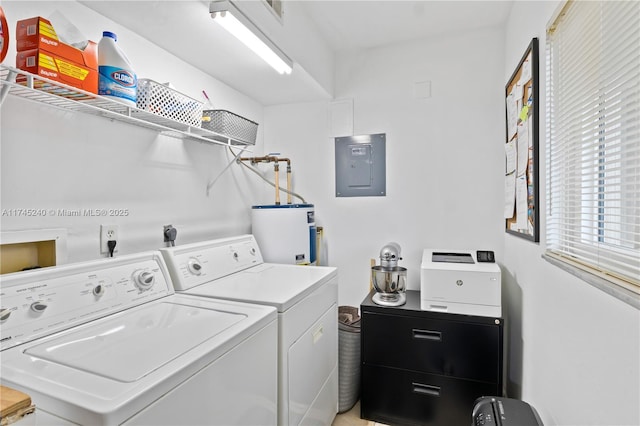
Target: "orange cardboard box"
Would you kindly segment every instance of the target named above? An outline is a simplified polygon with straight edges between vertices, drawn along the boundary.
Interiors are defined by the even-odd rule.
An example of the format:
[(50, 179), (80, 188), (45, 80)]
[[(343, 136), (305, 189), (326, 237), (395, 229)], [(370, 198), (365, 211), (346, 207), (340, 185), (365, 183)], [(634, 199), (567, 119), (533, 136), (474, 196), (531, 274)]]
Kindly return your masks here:
[(82, 50), (60, 41), (51, 23), (47, 19), (40, 17), (35, 17), (18, 21), (16, 25), (16, 43), (18, 52), (29, 51), (34, 49), (38, 49), (49, 52), (53, 56), (72, 62), (86, 68), (94, 70), (98, 70), (97, 49), (97, 44), (90, 40), (86, 48)]
[[(97, 93), (98, 85), (98, 71), (87, 67), (82, 64), (75, 63), (59, 56), (42, 49), (33, 49), (26, 51), (18, 52), (16, 56), (16, 66), (20, 69), (56, 81), (93, 93)], [(59, 93), (63, 96), (70, 97), (77, 99), (88, 99), (88, 96), (80, 94), (65, 94)], [(20, 77), (25, 80), (24, 76), (18, 76), (17, 82), (21, 82)]]

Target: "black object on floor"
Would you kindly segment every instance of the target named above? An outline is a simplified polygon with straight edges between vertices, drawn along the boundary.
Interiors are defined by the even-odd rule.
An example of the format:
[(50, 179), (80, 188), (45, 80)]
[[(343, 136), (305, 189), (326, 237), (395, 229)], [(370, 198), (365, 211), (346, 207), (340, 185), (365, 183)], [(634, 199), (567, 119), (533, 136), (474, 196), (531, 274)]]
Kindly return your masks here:
[(472, 426), (543, 426), (542, 421), (533, 407), (524, 401), (508, 398), (486, 396), (477, 399), (474, 405), (472, 416)]

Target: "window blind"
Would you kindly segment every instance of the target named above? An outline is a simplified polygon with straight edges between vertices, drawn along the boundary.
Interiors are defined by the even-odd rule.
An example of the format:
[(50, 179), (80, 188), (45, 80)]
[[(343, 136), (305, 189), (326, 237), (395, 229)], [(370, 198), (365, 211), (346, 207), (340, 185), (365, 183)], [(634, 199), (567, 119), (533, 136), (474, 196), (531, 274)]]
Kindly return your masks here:
[(557, 19), (547, 28), (547, 143), (546, 152), (547, 168), (546, 243), (547, 254), (580, 267), (640, 293), (640, 1), (567, 1)]

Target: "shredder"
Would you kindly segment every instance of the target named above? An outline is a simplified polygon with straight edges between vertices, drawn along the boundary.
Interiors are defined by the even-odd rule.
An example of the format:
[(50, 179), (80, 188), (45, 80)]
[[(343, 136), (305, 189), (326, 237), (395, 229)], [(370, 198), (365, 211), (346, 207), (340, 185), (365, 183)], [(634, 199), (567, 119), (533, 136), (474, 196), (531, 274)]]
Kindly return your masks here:
[(472, 415), (472, 426), (544, 426), (536, 410), (529, 404), (521, 400), (516, 399), (492, 396), (484, 396), (477, 399), (474, 404)]

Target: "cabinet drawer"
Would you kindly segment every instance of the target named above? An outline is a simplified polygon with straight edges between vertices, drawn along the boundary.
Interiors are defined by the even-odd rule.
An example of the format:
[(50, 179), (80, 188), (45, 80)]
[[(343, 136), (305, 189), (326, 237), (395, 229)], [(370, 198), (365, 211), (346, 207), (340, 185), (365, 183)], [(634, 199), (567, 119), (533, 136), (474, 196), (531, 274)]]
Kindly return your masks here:
[(471, 415), (475, 399), (481, 396), (501, 394), (498, 385), (396, 369), (367, 365), (363, 365), (361, 397), (361, 416), (366, 419), (387, 424), (402, 425), (468, 426), (472, 423)]
[(501, 380), (502, 348), (502, 329), (500, 325), (481, 324), (477, 323), (392, 315), (364, 312), (362, 316), (362, 363), (414, 370), (461, 378), (497, 383)]

